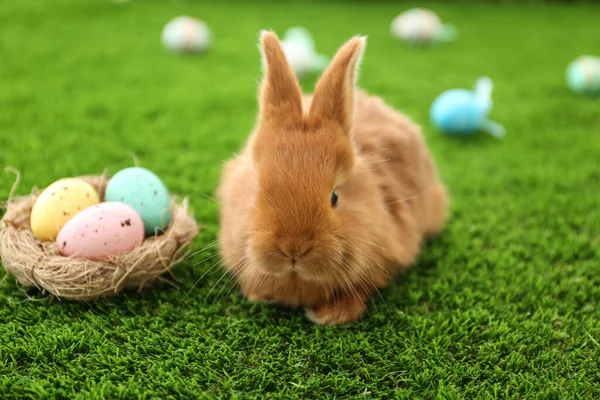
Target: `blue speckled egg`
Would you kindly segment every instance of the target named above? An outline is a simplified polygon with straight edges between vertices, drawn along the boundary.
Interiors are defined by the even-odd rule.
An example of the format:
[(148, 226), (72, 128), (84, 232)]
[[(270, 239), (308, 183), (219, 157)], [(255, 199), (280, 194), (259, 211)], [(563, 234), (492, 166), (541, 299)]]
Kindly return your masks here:
[(168, 190), (159, 177), (149, 170), (139, 167), (132, 167), (121, 170), (111, 178), (107, 186), (105, 194), (105, 201), (110, 202), (121, 202), (126, 204), (133, 208), (143, 219), (145, 233), (148, 237), (164, 230), (170, 222), (172, 216), (170, 198)]
[(465, 135), (472, 134), (480, 128), (486, 116), (486, 111), (477, 100), (475, 94), (471, 91), (463, 89), (452, 89), (441, 94), (434, 102), (431, 108), (430, 115), (435, 126), (440, 130), (446, 133), (460, 135)]

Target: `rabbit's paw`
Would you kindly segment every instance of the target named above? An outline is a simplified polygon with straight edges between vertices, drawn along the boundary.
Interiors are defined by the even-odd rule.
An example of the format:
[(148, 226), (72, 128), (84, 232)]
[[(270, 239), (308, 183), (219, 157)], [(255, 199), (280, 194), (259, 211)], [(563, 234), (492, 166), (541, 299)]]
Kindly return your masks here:
[(347, 323), (357, 320), (366, 310), (366, 306), (364, 300), (360, 298), (348, 297), (341, 297), (330, 303), (325, 303), (309, 308), (305, 308), (305, 314), (308, 319), (317, 324), (324, 325), (335, 325)]
[(249, 301), (253, 303), (273, 303), (274, 299), (270, 296), (256, 291), (250, 291), (246, 290), (243, 288), (241, 288), (241, 292), (244, 297)]

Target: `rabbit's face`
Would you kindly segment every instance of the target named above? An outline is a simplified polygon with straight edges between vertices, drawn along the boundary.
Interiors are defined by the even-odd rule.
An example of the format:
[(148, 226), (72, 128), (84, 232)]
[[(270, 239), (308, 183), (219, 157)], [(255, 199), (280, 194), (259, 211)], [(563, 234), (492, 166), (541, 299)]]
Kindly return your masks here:
[(349, 139), (339, 133), (337, 125), (324, 123), (314, 127), (308, 126), (290, 131), (283, 131), (276, 135), (258, 135), (254, 145), (254, 160), (260, 189), (257, 195), (252, 221), (253, 234), (249, 244), (249, 256), (254, 264), (264, 273), (278, 275), (295, 274), (306, 280), (329, 280), (334, 278), (336, 269), (343, 269), (344, 247), (342, 239), (344, 235), (340, 211), (345, 201), (339, 188), (352, 169), (354, 158), (353, 150)]

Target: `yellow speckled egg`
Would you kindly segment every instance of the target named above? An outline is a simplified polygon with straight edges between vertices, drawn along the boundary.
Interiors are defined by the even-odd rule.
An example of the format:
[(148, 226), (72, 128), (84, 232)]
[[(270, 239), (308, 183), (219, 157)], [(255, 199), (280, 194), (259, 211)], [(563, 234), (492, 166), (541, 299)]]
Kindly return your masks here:
[(98, 204), (100, 200), (97, 192), (90, 184), (82, 180), (75, 178), (64, 178), (53, 183), (44, 190), (37, 199), (32, 209), (30, 221), (32, 233), (39, 239), (48, 241), (55, 240), (59, 232), (65, 224), (68, 221), (80, 211), (88, 207)]

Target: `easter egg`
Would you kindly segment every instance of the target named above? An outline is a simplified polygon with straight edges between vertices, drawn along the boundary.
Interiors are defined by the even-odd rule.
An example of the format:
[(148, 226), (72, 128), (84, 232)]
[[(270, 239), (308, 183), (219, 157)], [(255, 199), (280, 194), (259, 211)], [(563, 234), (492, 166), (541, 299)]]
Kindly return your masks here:
[(397, 16), (392, 22), (391, 27), (391, 31), (392, 35), (401, 40), (411, 43), (425, 44), (437, 41), (448, 41), (454, 39), (456, 34), (454, 26), (448, 25), (443, 25), (438, 15), (429, 9), (419, 8), (414, 8), (406, 11)]
[(105, 194), (105, 200), (122, 202), (132, 207), (141, 217), (144, 223), (146, 235), (153, 235), (161, 231), (167, 227), (171, 219), (171, 207), (170, 196), (168, 190), (159, 177), (149, 170), (139, 167), (131, 167), (120, 171), (112, 177), (108, 183)]
[(600, 58), (589, 56), (581, 56), (569, 64), (566, 73), (566, 77), (568, 85), (572, 91), (579, 94), (596, 95), (600, 93)]
[(459, 135), (467, 135), (473, 133), (481, 126), (485, 116), (484, 110), (478, 105), (476, 98), (472, 92), (464, 89), (451, 89), (441, 94), (434, 102), (431, 108), (430, 114), (432, 121), (437, 129), (447, 133)]
[(311, 71), (313, 66), (313, 50), (304, 43), (297, 41), (284, 41), (282, 44), (283, 51), (290, 66), (296, 75), (299, 76), (303, 75)]
[(284, 40), (291, 40), (303, 43), (309, 48), (315, 50), (315, 44), (311, 34), (306, 28), (299, 26), (294, 27), (290, 28), (285, 32), (284, 36)]
[(308, 73), (323, 71), (330, 61), (328, 57), (317, 53), (314, 41), (309, 31), (302, 27), (293, 27), (287, 30), (281, 43), (284, 53), (289, 64), (296, 76), (301, 77)]
[(477, 79), (474, 90), (470, 91), (465, 89), (451, 89), (444, 92), (436, 98), (431, 107), (430, 112), (431, 120), (438, 130), (450, 135), (465, 136), (473, 134), (479, 130), (484, 131), (495, 137), (500, 138), (504, 137), (505, 133), (505, 128), (501, 125), (488, 119), (488, 115), (492, 108), (492, 93), (493, 85), (492, 80), (488, 77), (484, 76)]
[(203, 52), (209, 48), (211, 41), (211, 35), (207, 25), (203, 21), (187, 16), (180, 16), (167, 23), (162, 32), (162, 43), (168, 49), (174, 52)]
[(123, 203), (113, 202), (105, 202), (88, 208), (80, 212), (67, 222), (59, 233), (56, 242), (59, 252), (63, 255), (78, 258), (85, 258), (91, 260), (107, 260), (109, 256), (129, 251), (140, 245), (144, 239), (144, 228), (142, 219), (133, 208)]
[(94, 188), (88, 183), (82, 180), (75, 178), (64, 178), (53, 183), (44, 190), (36, 200), (32, 209), (30, 219), (30, 223), (32, 232), (39, 240), (54, 240), (61, 229), (65, 224), (79, 212), (87, 208), (100, 202), (98, 194)]

